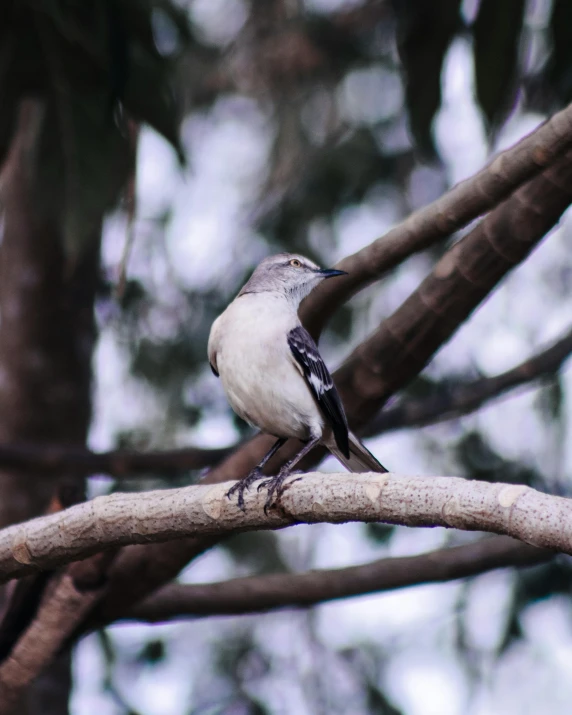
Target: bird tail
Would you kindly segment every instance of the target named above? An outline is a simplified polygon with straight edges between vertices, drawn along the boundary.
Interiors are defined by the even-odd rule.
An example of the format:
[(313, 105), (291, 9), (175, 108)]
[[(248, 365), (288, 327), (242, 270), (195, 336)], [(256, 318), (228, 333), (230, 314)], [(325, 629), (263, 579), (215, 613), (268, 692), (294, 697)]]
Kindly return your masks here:
[(347, 457), (341, 452), (333, 439), (326, 444), (329, 450), (350, 472), (355, 473), (371, 472), (384, 473), (389, 472), (373, 455), (351, 431), (349, 433), (349, 457)]

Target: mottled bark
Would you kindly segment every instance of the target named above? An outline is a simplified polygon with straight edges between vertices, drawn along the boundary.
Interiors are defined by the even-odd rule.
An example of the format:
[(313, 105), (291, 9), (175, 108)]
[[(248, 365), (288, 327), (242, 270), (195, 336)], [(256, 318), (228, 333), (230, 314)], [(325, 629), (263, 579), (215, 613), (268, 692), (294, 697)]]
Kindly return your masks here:
[(392, 473), (381, 474), (369, 472), (361, 474), (312, 472), (287, 478), (283, 492), (267, 514), (264, 509), (267, 497), (265, 490), (252, 489), (245, 494), (245, 511), (226, 495), (232, 482), (136, 493), (115, 493), (73, 506), (64, 511), (9, 527), (0, 532), (0, 582), (43, 569), (51, 569), (106, 550), (130, 544), (173, 541), (184, 536), (224, 537), (232, 533), (262, 529), (280, 529), (297, 524), (361, 522), (377, 521), (414, 527), (443, 527), (508, 535), (531, 545), (572, 555), (572, 499), (542, 493), (525, 485), (494, 483), (443, 476), (414, 476)]
[[(72, 265), (64, 255), (60, 221), (54, 208), (38, 200), (40, 190), (34, 168), (37, 142), (43, 119), (42, 106), (35, 101), (22, 104), (18, 129), (0, 178), (0, 186), (3, 214), (3, 230), (0, 248), (0, 441), (60, 442), (71, 445), (85, 445), (90, 416), (91, 358), (95, 335), (93, 308), (98, 267), (99, 235), (94, 235), (89, 247)], [(0, 470), (0, 526), (6, 526), (80, 500), (83, 493), (83, 478), (72, 470), (42, 473), (31, 468), (18, 471)], [(15, 712), (32, 715), (59, 715), (66, 713), (69, 690), (69, 658), (61, 658), (26, 692), (25, 701), (17, 705)]]

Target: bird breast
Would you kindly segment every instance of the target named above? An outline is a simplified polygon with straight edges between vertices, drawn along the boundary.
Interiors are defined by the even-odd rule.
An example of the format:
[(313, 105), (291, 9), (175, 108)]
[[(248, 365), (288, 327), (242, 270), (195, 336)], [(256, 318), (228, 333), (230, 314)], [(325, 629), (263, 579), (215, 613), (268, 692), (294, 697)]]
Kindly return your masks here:
[(303, 377), (295, 365), (287, 341), (287, 334), (298, 322), (297, 314), (284, 302), (264, 294), (246, 294), (234, 301), (221, 316), (217, 327), (218, 345), (216, 352), (217, 367), (225, 392), (233, 410), (247, 422), (263, 431), (278, 437), (295, 437), (302, 439), (321, 436), (323, 425), (322, 415)]

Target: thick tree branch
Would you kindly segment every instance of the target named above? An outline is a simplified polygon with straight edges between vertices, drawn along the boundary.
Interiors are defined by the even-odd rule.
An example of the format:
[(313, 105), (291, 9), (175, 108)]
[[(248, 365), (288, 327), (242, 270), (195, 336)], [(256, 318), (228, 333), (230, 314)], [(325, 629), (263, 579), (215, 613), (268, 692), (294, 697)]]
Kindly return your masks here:
[(18, 641), (7, 659), (0, 666), (0, 713), (12, 712), (12, 708), (26, 691), (30, 684), (54, 659), (63, 643), (90, 611), (101, 595), (102, 587), (86, 592), (78, 589), (71, 574), (63, 573), (51, 582), (36, 617)]
[(473, 543), (438, 550), (414, 556), (381, 559), (359, 566), (294, 574), (290, 573), (254, 576), (207, 584), (169, 584), (134, 607), (125, 618), (155, 623), (174, 619), (224, 615), (239, 615), (289, 607), (306, 607), (327, 601), (354, 596), (376, 593), (419, 584), (444, 582), (475, 575), (498, 568), (531, 566), (553, 558), (553, 551), (535, 548), (508, 537), (500, 536), (483, 539)]
[(41, 569), (52, 568), (110, 548), (130, 544), (166, 541), (186, 536), (221, 537), (232, 532), (259, 529), (277, 529), (299, 523), (341, 523), (349, 521), (380, 521), (411, 526), (440, 526), (505, 534), (539, 547), (572, 553), (572, 500), (544, 494), (523, 485), (492, 484), (451, 477), (419, 477), (368, 473), (364, 475), (312, 473), (291, 479), (278, 507), (267, 516), (263, 511), (266, 494), (253, 489), (248, 496), (244, 513), (226, 495), (229, 484), (205, 485), (136, 494), (115, 494), (77, 505), (65, 511), (6, 528), (0, 534), (0, 580), (4, 581)]
[(406, 427), (426, 425), (464, 415), (476, 410), (486, 402), (514, 388), (529, 384), (541, 378), (553, 375), (560, 369), (572, 351), (572, 330), (562, 338), (546, 349), (512, 369), (493, 377), (483, 378), (463, 384), (456, 385), (446, 391), (424, 398), (406, 400), (401, 404), (381, 412), (372, 419), (360, 433), (364, 436), (372, 436)]
[(466, 236), (444, 255), (431, 273), (393, 315), (383, 322), (379, 329), (358, 347), (335, 374), (338, 386), (342, 391), (347, 409), (354, 417), (353, 424), (357, 427), (363, 426), (370, 418), (375, 405), (381, 406), (387, 398), (422, 370), (435, 353), (508, 272), (526, 258), (531, 251), (557, 222), (572, 200), (572, 151), (566, 154), (540, 176), (528, 183), (488, 215)]
[[(30, 621), (26, 624), (21, 623), (19, 611), (11, 612), (12, 602), (0, 625), (0, 713), (11, 712), (34, 680), (52, 661), (61, 651), (101, 597), (106, 581), (106, 573), (117, 552), (113, 548), (94, 555), (88, 559), (71, 563), (63, 573), (45, 572), (34, 577), (45, 580), (36, 595), (40, 600), (38, 609), (31, 603)], [(22, 582), (16, 583), (16, 590)]]
[(360, 290), (377, 280), (408, 257), (449, 236), (494, 208), (526, 182), (531, 180), (560, 158), (572, 146), (572, 105), (569, 105), (516, 144), (498, 155), (475, 175), (459, 183), (437, 200), (415, 212), (388, 233), (354, 254), (344, 259), (336, 266), (348, 272), (348, 276), (324, 283), (306, 300), (302, 310), (303, 322), (314, 335), (318, 335), (324, 326), (339, 307)]

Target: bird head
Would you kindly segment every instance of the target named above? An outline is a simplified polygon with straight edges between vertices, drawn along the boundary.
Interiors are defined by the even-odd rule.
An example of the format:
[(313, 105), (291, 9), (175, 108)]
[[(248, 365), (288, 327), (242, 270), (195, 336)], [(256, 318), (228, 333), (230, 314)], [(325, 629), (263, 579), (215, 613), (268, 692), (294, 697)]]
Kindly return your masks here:
[(298, 254), (288, 253), (281, 253), (264, 259), (257, 267), (249, 280), (239, 294), (269, 292), (283, 295), (297, 306), (319, 283), (326, 279), (348, 274), (344, 271), (333, 269), (323, 269), (307, 258)]

